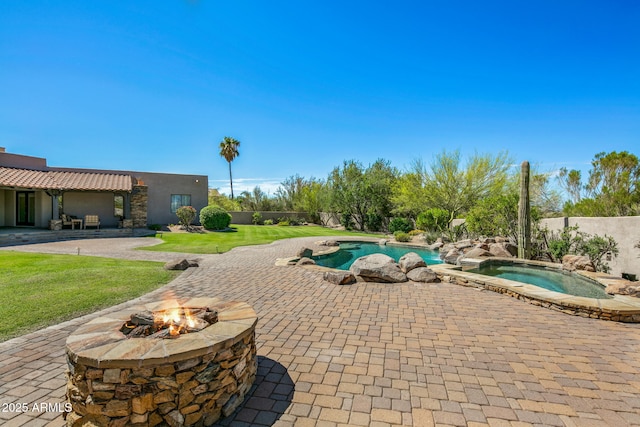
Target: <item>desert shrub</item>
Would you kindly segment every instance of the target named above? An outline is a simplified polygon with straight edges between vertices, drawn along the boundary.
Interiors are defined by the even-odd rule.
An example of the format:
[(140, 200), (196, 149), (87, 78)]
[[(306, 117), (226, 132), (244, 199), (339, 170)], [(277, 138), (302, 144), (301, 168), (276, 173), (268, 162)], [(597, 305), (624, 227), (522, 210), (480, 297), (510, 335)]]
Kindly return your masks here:
[(181, 206), (176, 210), (176, 214), (179, 219), (179, 223), (183, 226), (188, 230), (191, 224), (195, 218), (197, 213), (196, 209), (191, 206)]
[(252, 216), (252, 223), (255, 225), (259, 225), (261, 222), (262, 224), (262, 214), (259, 212), (254, 212)]
[(564, 255), (571, 254), (583, 255), (589, 257), (594, 266), (596, 271), (609, 272), (610, 269), (604, 257), (608, 255), (617, 256), (619, 252), (616, 241), (610, 236), (591, 235), (580, 231), (578, 226), (571, 226), (563, 229), (558, 233), (551, 233), (546, 238), (548, 253), (554, 261), (559, 262)]
[(274, 223), (275, 222), (271, 219), (266, 219), (268, 220), (264, 220), (263, 223), (265, 225), (273, 225)]
[(416, 220), (416, 228), (427, 231), (441, 231), (445, 230), (448, 226), (450, 216), (449, 212), (443, 209), (437, 208), (431, 208), (419, 214)]
[(443, 237), (441, 232), (437, 231), (425, 231), (423, 234), (424, 239), (426, 243), (431, 244), (435, 243), (436, 242), (438, 238), (442, 238)]
[(401, 231), (397, 231), (395, 232), (394, 233), (394, 237), (396, 241), (401, 242), (409, 242), (412, 238), (408, 233)]
[(423, 234), (425, 230), (415, 229), (410, 231), (409, 232), (408, 234), (413, 237), (419, 235)]
[(343, 212), (341, 215), (340, 222), (345, 228), (347, 230), (352, 230), (354, 225), (353, 221), (352, 214), (348, 212)]
[(290, 220), (282, 219), (278, 221), (277, 225), (280, 226), (289, 226), (291, 225), (289, 221)]
[(414, 228), (412, 220), (408, 218), (396, 217), (390, 221), (389, 226), (389, 232), (394, 233), (397, 231), (401, 231), (405, 233), (409, 232)]
[(228, 212), (221, 208), (217, 206), (211, 206), (211, 205), (204, 208), (200, 211), (200, 221), (204, 228), (214, 230), (222, 230), (227, 228), (230, 224), (231, 220), (231, 216)]
[(383, 227), (383, 223), (384, 219), (383, 216), (375, 212), (371, 212), (366, 214), (365, 219), (365, 226), (367, 230), (374, 232), (382, 231)]

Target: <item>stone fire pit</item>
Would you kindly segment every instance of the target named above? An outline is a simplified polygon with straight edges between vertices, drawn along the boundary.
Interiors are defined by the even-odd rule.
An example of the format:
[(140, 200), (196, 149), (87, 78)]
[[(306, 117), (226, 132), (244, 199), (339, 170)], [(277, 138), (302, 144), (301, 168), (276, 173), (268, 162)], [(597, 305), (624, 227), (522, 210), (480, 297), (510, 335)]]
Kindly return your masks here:
[(231, 414), (243, 400), (255, 378), (256, 370), (255, 328), (257, 317), (253, 309), (244, 302), (225, 302), (215, 298), (193, 298), (175, 303), (184, 308), (207, 308), (218, 312), (217, 321), (201, 330), (167, 338), (149, 337), (127, 338), (121, 330), (134, 313), (153, 312), (167, 308), (166, 301), (137, 306), (92, 320), (69, 336), (65, 345), (69, 370), (68, 375), (67, 398), (73, 409), (66, 417), (67, 426), (87, 424), (112, 427), (136, 424), (152, 426), (161, 424), (173, 426), (210, 425), (221, 417)]

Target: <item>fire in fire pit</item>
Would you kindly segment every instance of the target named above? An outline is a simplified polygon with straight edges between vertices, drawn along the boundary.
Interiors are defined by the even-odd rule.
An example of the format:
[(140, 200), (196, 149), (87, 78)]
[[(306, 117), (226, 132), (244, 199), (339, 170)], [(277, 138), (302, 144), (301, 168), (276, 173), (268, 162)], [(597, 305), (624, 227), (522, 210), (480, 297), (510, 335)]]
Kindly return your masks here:
[(207, 307), (201, 308), (193, 308), (177, 307), (175, 308), (153, 312), (148, 310), (138, 313), (132, 314), (129, 320), (127, 320), (120, 330), (128, 338), (150, 337), (155, 338), (174, 338), (182, 334), (199, 331), (218, 321), (218, 312)]

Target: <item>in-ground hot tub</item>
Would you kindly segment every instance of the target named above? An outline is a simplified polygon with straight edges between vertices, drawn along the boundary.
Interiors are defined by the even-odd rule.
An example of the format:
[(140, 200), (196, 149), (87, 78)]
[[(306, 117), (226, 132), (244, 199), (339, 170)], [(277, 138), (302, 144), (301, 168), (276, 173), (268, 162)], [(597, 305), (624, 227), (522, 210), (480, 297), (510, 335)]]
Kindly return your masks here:
[[(68, 367), (67, 402), (71, 403), (72, 411), (67, 416), (67, 426), (91, 422), (99, 426), (121, 426), (138, 423), (150, 426), (168, 424), (172, 426), (191, 425), (210, 425), (221, 417), (231, 414), (241, 402), (254, 381), (257, 369), (255, 339), (256, 312), (244, 302), (225, 302), (215, 298), (192, 298), (178, 302), (160, 302), (141, 305), (94, 319), (81, 327), (68, 337), (66, 344)], [(217, 321), (192, 332), (170, 336), (160, 333), (155, 336), (128, 338), (123, 331), (136, 313), (155, 313), (167, 311), (172, 305), (188, 310), (201, 310), (208, 308), (209, 313), (217, 312)]]

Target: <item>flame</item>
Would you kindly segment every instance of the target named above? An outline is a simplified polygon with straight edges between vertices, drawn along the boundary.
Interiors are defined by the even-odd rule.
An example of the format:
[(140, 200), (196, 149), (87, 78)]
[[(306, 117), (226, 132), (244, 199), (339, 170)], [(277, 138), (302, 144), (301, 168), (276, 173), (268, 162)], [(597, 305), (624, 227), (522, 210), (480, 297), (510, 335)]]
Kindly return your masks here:
[(196, 321), (194, 316), (193, 316), (188, 308), (173, 307), (162, 312), (159, 316), (158, 322), (168, 326), (170, 335), (177, 335), (186, 332), (186, 328), (192, 328), (196, 326)]

